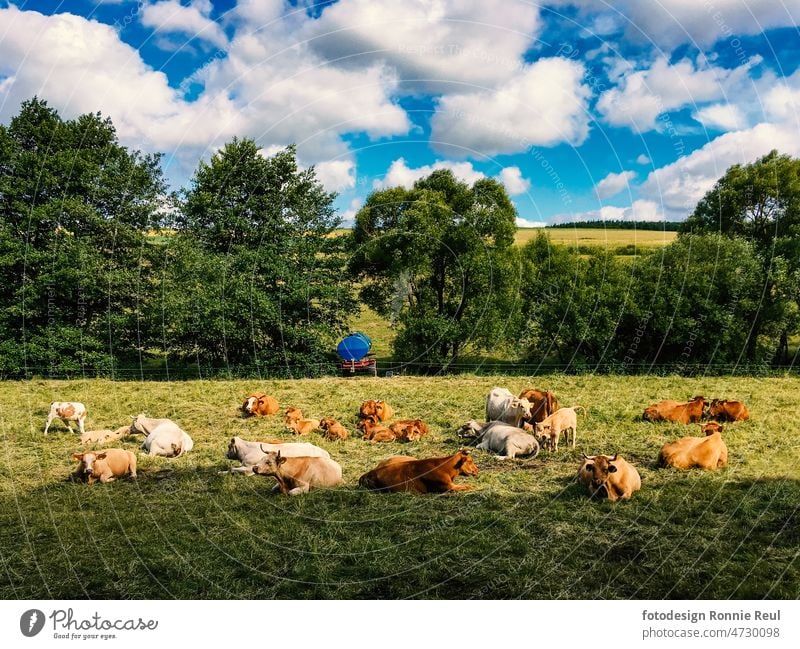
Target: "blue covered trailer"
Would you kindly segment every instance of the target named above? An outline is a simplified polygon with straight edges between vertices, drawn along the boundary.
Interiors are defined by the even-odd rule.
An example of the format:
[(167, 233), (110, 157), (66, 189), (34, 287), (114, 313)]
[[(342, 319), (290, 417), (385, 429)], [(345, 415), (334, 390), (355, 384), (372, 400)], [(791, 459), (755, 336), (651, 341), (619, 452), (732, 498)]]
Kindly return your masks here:
[(353, 332), (340, 341), (337, 347), (337, 353), (340, 358), (339, 366), (343, 373), (353, 375), (358, 371), (366, 371), (377, 377), (377, 363), (374, 355), (370, 353), (371, 345), (371, 339), (365, 334), (361, 332)]

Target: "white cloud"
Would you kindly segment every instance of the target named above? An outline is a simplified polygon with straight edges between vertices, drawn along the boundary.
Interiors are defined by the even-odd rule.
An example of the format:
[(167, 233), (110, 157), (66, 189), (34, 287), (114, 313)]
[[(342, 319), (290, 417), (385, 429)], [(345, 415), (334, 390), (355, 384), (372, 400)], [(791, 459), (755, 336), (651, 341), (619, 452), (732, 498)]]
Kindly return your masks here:
[(523, 217), (516, 217), (516, 223), (517, 227), (522, 228), (544, 228), (547, 224), (543, 221), (534, 221), (522, 218)]
[(210, 18), (211, 4), (205, 1), (195, 2), (189, 5), (182, 5), (176, 0), (162, 0), (153, 4), (145, 4), (142, 8), (140, 14), (140, 20), (143, 26), (153, 28), (156, 32), (185, 34), (189, 37), (207, 41), (219, 48), (224, 49), (229, 41), (220, 26)]
[(364, 202), (359, 198), (353, 198), (349, 204), (349, 208), (342, 213), (342, 227), (352, 227), (355, 223), (355, 218), (358, 211)]
[(795, 27), (800, 20), (800, 3), (774, 0), (721, 0), (702, 1), (694, 0), (660, 0), (656, 2), (643, 2), (639, 0), (616, 0), (612, 4), (605, 0), (552, 0), (547, 4), (580, 6), (590, 15), (603, 14), (618, 18), (623, 15), (627, 39), (649, 44), (652, 42), (666, 50), (671, 50), (680, 44), (691, 43), (700, 48), (708, 47), (719, 40), (727, 40), (734, 52), (743, 47), (742, 42), (735, 40), (735, 35), (757, 35), (768, 29), (779, 27)]
[(636, 159), (636, 163), (642, 165), (646, 165), (651, 163), (651, 159), (646, 155), (644, 154), (640, 154)]
[(355, 185), (355, 163), (351, 160), (330, 160), (320, 162), (315, 165), (316, 176), (326, 190), (331, 191), (340, 192), (344, 190), (353, 188)]
[(506, 188), (509, 195), (513, 196), (525, 193), (529, 190), (531, 184), (529, 180), (523, 177), (520, 169), (515, 166), (503, 168), (497, 178)]
[(641, 199), (635, 201), (628, 207), (608, 206), (603, 206), (595, 210), (590, 210), (582, 212), (558, 214), (550, 219), (553, 224), (589, 221), (614, 221), (618, 220), (629, 221), (641, 221), (656, 222), (665, 220), (665, 215), (663, 209), (656, 201)]
[(697, 111), (693, 114), (693, 118), (703, 124), (704, 127), (717, 130), (728, 131), (740, 129), (746, 127), (746, 120), (745, 116), (739, 108), (734, 104), (723, 103), (707, 106)]
[(461, 95), (442, 96), (431, 122), (431, 140), (434, 148), (456, 157), (478, 154), (491, 156), (499, 154), (519, 152), (533, 145), (550, 146), (563, 142), (579, 146), (585, 139), (589, 130), (589, 118), (587, 104), (591, 91), (583, 82), (585, 69), (580, 62), (559, 58), (543, 58), (529, 65), (510, 81), (496, 89)]
[(635, 172), (631, 171), (623, 171), (619, 173), (610, 173), (595, 185), (595, 193), (599, 199), (605, 199), (615, 195), (628, 188), (629, 184), (636, 176)]
[(725, 97), (739, 85), (748, 81), (750, 68), (760, 62), (760, 58), (756, 57), (734, 69), (716, 67), (703, 63), (697, 65), (686, 58), (672, 65), (665, 57), (659, 57), (648, 69), (630, 70), (622, 75), (619, 85), (604, 92), (597, 101), (597, 108), (606, 122), (613, 126), (626, 126), (636, 131), (643, 132), (657, 128), (656, 120), (660, 114), (687, 106), (695, 106)]
[(324, 8), (319, 19), (305, 24), (304, 33), (315, 51), (343, 66), (361, 67), (380, 62), (392, 67), (410, 91), (433, 91), (451, 93), (473, 91), (478, 87), (492, 87), (511, 78), (520, 71), (525, 53), (533, 44), (542, 26), (538, 6), (519, 0), (504, 1), (502, 8), (484, 0), (347, 0), (341, 0)]

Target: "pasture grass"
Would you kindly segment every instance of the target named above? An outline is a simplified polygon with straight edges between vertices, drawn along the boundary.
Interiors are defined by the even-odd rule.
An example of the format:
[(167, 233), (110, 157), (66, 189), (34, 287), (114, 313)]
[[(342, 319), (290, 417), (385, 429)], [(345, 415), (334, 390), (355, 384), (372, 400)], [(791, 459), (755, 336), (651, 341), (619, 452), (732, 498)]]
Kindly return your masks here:
[[(2, 437), (0, 465), (0, 596), (4, 598), (682, 598), (800, 598), (800, 491), (798, 378), (714, 378), (573, 376), (534, 377), (407, 377), (262, 381), (116, 382), (101, 380), (0, 382)], [(450, 454), (462, 446), (454, 431), (465, 419), (482, 417), (484, 395), (496, 384), (516, 391), (532, 386), (554, 388), (563, 405), (588, 405), (588, 415), (579, 417), (578, 446), (529, 460), (501, 461), (482, 451), (474, 451), (481, 475), (457, 480), (474, 486), (474, 491), (448, 495), (371, 494), (357, 486), (358, 477), (386, 456), (401, 453), (422, 457)], [(358, 404), (366, 398), (387, 398), (400, 418), (423, 417), (432, 433), (417, 444), (372, 444), (355, 437), (337, 444), (309, 435), (343, 465), (346, 486), (293, 498), (271, 494), (272, 479), (219, 474), (233, 464), (223, 457), (230, 437), (289, 439), (278, 417), (242, 420), (236, 408), (251, 390), (263, 390), (313, 416), (334, 415), (353, 431)], [(115, 428), (139, 412), (173, 419), (195, 438), (195, 450), (177, 459), (139, 457), (139, 479), (92, 486), (66, 481), (75, 464), (69, 455), (79, 449), (77, 437), (56, 422), (47, 438), (42, 432), (50, 400), (82, 400), (89, 409), (88, 429)], [(696, 425), (650, 424), (637, 419), (645, 405), (663, 398), (685, 398), (698, 394), (745, 399), (753, 420), (725, 428), (731, 466), (718, 472), (659, 470), (654, 465), (661, 444), (700, 430)], [(629, 503), (592, 502), (573, 480), (582, 453), (619, 452), (640, 469), (644, 485)], [(142, 439), (130, 437), (112, 444), (136, 451)]]

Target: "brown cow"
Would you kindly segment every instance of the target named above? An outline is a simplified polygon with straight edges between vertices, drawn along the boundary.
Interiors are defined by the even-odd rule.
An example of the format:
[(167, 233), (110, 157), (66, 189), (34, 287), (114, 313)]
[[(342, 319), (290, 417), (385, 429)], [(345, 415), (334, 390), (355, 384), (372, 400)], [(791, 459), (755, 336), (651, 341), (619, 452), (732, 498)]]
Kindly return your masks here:
[(467, 490), (473, 488), (468, 485), (457, 485), (452, 481), (459, 475), (478, 475), (478, 469), (467, 450), (462, 450), (450, 456), (425, 459), (407, 459), (401, 456), (388, 459), (360, 477), (359, 484), (369, 489), (387, 492), (441, 493)]
[(398, 441), (405, 442), (413, 442), (419, 440), (429, 432), (428, 426), (420, 419), (414, 420), (399, 420), (389, 425), (389, 427), (394, 433)]
[(92, 451), (81, 453), (73, 453), (72, 457), (81, 462), (73, 475), (79, 478), (87, 480), (90, 485), (99, 480), (103, 484), (128, 475), (133, 479), (137, 479), (137, 460), (135, 454), (125, 449), (112, 448), (99, 452)]
[(348, 431), (344, 428), (342, 424), (332, 417), (326, 417), (320, 420), (320, 428), (323, 432), (323, 436), (330, 441), (342, 440), (346, 440), (349, 435)]
[(578, 481), (587, 488), (591, 497), (597, 496), (606, 497), (612, 502), (628, 499), (641, 488), (641, 479), (637, 470), (621, 457), (616, 454), (614, 456), (604, 455), (584, 456), (584, 461), (578, 471)]
[(320, 428), (320, 420), (308, 418), (299, 419), (287, 425), (287, 428), (297, 435), (305, 435), (315, 430)]
[(524, 390), (520, 393), (519, 398), (527, 399), (531, 405), (531, 416), (527, 420), (529, 423), (540, 422), (558, 410), (559, 406), (557, 398), (552, 391), (544, 391), (532, 388)]
[(359, 414), (359, 419), (369, 419), (375, 423), (388, 421), (393, 417), (394, 412), (391, 406), (383, 400), (369, 400), (362, 403), (360, 407)]
[(303, 418), (303, 412), (298, 408), (294, 407), (290, 407), (285, 411), (284, 420), (285, 424), (290, 425), (295, 423)]
[(377, 442), (391, 442), (396, 441), (397, 437), (392, 430), (378, 423), (374, 422), (370, 419), (363, 419), (357, 424), (357, 428), (363, 432), (362, 439)]
[(708, 470), (713, 470), (727, 466), (727, 460), (728, 454), (727, 447), (721, 437), (721, 432), (723, 428), (718, 422), (712, 421), (701, 427), (706, 437), (686, 437), (665, 445), (661, 449), (658, 460), (659, 466), (675, 468), (685, 470), (693, 468), (700, 468)]
[(644, 420), (653, 422), (664, 421), (669, 421), (687, 424), (700, 422), (703, 417), (705, 405), (705, 398), (701, 396), (696, 396), (687, 402), (681, 402), (665, 400), (647, 407), (642, 416)]
[(273, 415), (277, 413), (279, 409), (279, 405), (276, 399), (262, 393), (253, 393), (245, 399), (242, 405), (242, 412), (245, 417), (254, 415), (263, 416)]
[(713, 399), (710, 404), (708, 414), (709, 418), (730, 422), (744, 421), (749, 419), (749, 411), (744, 402), (724, 399)]

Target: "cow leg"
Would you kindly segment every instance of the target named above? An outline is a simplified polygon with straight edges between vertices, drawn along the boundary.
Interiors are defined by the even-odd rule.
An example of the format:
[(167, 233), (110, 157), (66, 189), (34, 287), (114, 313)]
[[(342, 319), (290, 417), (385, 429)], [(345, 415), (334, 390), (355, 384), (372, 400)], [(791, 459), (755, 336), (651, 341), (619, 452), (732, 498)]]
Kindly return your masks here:
[(576, 446), (576, 428), (572, 428), (571, 430), (572, 438), (572, 448), (574, 449)]
[(78, 419), (77, 423), (81, 434), (82, 435), (85, 433), (84, 424), (85, 417), (83, 417)]
[(63, 423), (66, 425), (69, 430), (69, 432), (74, 434), (74, 430), (72, 429), (70, 420), (68, 420), (62, 419)]
[(48, 434), (49, 427), (54, 417), (52, 415), (48, 415), (47, 421), (46, 424), (44, 431), (44, 435)]
[(310, 488), (310, 484), (306, 482), (297, 481), (297, 486), (293, 488), (288, 491), (288, 495), (293, 496), (297, 496), (306, 493), (308, 493)]
[(253, 471), (253, 466), (240, 466), (238, 467), (233, 467), (227, 471), (221, 471), (220, 474), (235, 473), (241, 473), (247, 475), (255, 475)]
[(464, 485), (452, 483), (449, 487), (447, 491), (464, 491), (473, 489), (474, 488), (470, 485)]

